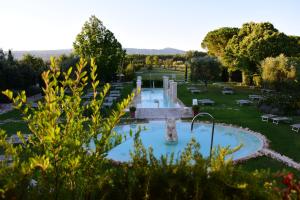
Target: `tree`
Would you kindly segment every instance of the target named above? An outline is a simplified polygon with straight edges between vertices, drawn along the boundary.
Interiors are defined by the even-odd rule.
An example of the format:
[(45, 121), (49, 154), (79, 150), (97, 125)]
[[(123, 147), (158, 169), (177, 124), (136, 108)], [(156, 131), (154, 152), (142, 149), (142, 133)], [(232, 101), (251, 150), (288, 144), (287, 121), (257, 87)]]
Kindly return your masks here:
[(208, 56), (204, 57), (200, 57), (192, 58), (191, 61), (190, 65), (191, 69), (191, 80), (198, 81), (196, 80), (201, 80), (207, 83), (207, 81), (211, 80), (215, 80), (219, 78), (220, 74), (220, 70), (221, 66), (219, 62), (216, 58)]
[(158, 66), (159, 64), (159, 57), (157, 55), (153, 57), (153, 65)]
[(147, 56), (145, 59), (145, 64), (148, 65), (152, 65), (153, 64), (153, 60), (151, 56)]
[(223, 63), (228, 67), (234, 70), (238, 69), (243, 72), (243, 81), (246, 75), (252, 75), (258, 72), (258, 67), (261, 61), (267, 57), (275, 57), (282, 53), (288, 56), (296, 55), (300, 51), (299, 46), (296, 41), (292, 38), (280, 32), (270, 23), (252, 23), (247, 23), (242, 26), (237, 35), (234, 35), (228, 42), (225, 49)]
[(10, 64), (8, 65), (12, 65), (16, 63), (15, 62), (14, 58), (12, 54), (12, 52), (9, 48), (7, 56), (7, 62)]
[(284, 84), (284, 82), (294, 81), (296, 78), (297, 67), (299, 67), (300, 62), (295, 62), (295, 60), (287, 57), (282, 54), (278, 56), (274, 58), (275, 57), (268, 57), (261, 62), (262, 76), (263, 81), (273, 85), (279, 85)]
[[(19, 62), (19, 63), (24, 70), (27, 75), (28, 80), (30, 76), (33, 76), (32, 81), (33, 81), (32, 85), (34, 85), (40, 82), (40, 77), (42, 72), (46, 70), (46, 65), (43, 60), (44, 59), (33, 56), (29, 54), (25, 54)], [(28, 70), (25, 70), (26, 69)]]
[(225, 50), (229, 41), (231, 40), (233, 36), (238, 34), (239, 30), (238, 28), (224, 27), (209, 32), (205, 37), (201, 44), (202, 48), (207, 49), (209, 55), (216, 56), (219, 60), (227, 69), (229, 81), (231, 81), (231, 73), (236, 69), (232, 69), (232, 66), (224, 61), (225, 54)]
[(229, 41), (233, 36), (238, 34), (239, 30), (238, 28), (225, 27), (208, 32), (201, 44), (202, 48), (206, 49), (208, 50), (208, 54), (211, 55), (218, 57), (220, 61), (222, 61), (224, 56), (225, 49)]
[(87, 22), (85, 22), (81, 32), (77, 36), (75, 41), (73, 44), (76, 54), (83, 58), (88, 60), (93, 57), (96, 61), (96, 63), (99, 67), (98, 70), (99, 78), (104, 81), (110, 81), (114, 79), (118, 68), (121, 64), (122, 59), (124, 54), (124, 52), (121, 45), (115, 37), (113, 33), (107, 29), (99, 19), (92, 15)]

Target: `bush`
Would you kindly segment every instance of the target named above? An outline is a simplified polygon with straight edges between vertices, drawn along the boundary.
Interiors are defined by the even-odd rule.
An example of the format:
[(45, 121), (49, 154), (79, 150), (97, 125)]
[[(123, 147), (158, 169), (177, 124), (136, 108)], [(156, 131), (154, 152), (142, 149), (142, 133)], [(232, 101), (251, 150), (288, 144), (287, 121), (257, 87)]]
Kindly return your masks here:
[(214, 151), (211, 162), (203, 157), (199, 152), (200, 146), (193, 139), (188, 145), (178, 160), (175, 160), (174, 153), (167, 157), (156, 159), (153, 154), (153, 149), (146, 150), (137, 136), (134, 143), (135, 148), (131, 155), (133, 161), (129, 164), (124, 163), (116, 168), (112, 168), (108, 175), (111, 179), (111, 182), (106, 181), (103, 186), (105, 189), (99, 198), (108, 199), (181, 199), (276, 199), (280, 199), (273, 193), (272, 189), (267, 189), (263, 186), (266, 181), (270, 182), (270, 178), (268, 172), (258, 172), (248, 173), (232, 166), (232, 160), (225, 161), (225, 157), (234, 151), (227, 148), (222, 149), (218, 148)]
[(271, 94), (267, 96), (265, 96), (265, 98), (259, 102), (258, 107), (262, 110), (260, 111), (276, 114), (292, 114), (296, 112), (299, 108), (298, 102), (300, 101), (300, 98), (296, 96), (293, 96), (290, 94), (276, 93), (278, 94)]

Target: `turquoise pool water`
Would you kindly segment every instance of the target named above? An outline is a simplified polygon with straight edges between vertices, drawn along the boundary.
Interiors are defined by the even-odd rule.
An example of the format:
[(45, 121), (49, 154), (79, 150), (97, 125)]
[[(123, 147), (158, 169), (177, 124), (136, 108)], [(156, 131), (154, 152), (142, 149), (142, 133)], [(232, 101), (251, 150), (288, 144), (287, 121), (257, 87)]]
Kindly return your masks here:
[[(177, 121), (176, 126), (178, 137), (178, 144), (174, 145), (169, 145), (165, 144), (165, 135), (166, 125), (165, 121), (151, 121), (148, 123), (136, 125), (136, 124), (118, 126), (114, 129), (117, 133), (126, 135), (128, 139), (108, 152), (108, 158), (118, 161), (126, 162), (131, 160), (130, 151), (133, 151), (134, 140), (129, 135), (130, 128), (135, 133), (139, 127), (147, 129), (141, 131), (140, 137), (144, 146), (147, 148), (152, 146), (155, 157), (159, 158), (163, 155), (169, 155), (173, 152), (176, 160), (189, 142), (194, 137), (201, 147), (200, 150), (205, 157), (209, 156), (211, 132), (211, 124), (206, 124), (200, 123), (194, 124), (194, 129), (191, 134), (190, 128), (191, 122), (183, 122)], [(263, 142), (258, 137), (243, 130), (226, 126), (216, 125), (214, 137), (214, 147), (220, 146), (224, 147), (229, 146), (233, 148), (243, 143), (243, 147), (233, 154), (232, 155), (233, 159), (238, 159), (247, 156), (256, 152), (263, 147)]]
[(177, 103), (174, 103), (168, 96), (164, 91), (163, 88), (142, 88), (141, 93), (141, 101), (137, 103), (136, 107), (139, 108), (178, 108), (181, 106)]

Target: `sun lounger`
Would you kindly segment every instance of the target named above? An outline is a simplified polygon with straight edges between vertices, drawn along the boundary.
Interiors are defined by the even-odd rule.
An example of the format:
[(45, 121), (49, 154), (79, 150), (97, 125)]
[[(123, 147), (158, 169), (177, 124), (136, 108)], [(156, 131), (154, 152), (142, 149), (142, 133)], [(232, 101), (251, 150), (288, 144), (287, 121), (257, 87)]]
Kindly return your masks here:
[(213, 105), (216, 103), (210, 99), (201, 99), (197, 101), (199, 102), (198, 103), (202, 105)]
[(222, 91), (222, 94), (234, 94), (234, 92), (232, 88), (228, 87), (224, 87)]
[(196, 93), (200, 93), (202, 91), (198, 89), (193, 89), (195, 90), (190, 90), (191, 93), (195, 94)]
[(294, 124), (292, 125), (291, 126), (293, 131), (298, 132), (299, 132), (300, 128), (300, 124)]
[(120, 91), (118, 90), (112, 90), (111, 89), (110, 94), (120, 94)]
[(254, 101), (258, 101), (264, 98), (260, 95), (249, 95), (249, 99)]
[(5, 155), (0, 155), (0, 162), (2, 161), (6, 161), (10, 162), (13, 161), (12, 157), (10, 156), (6, 157)]
[(270, 118), (271, 119), (277, 117), (277, 115), (270, 114), (266, 114), (261, 116), (262, 121), (268, 122)]
[(111, 107), (113, 104), (113, 102), (104, 102), (102, 105), (105, 107)]
[(106, 96), (104, 100), (107, 101), (113, 101), (117, 99), (117, 97), (115, 97), (107, 96), (107, 98)]
[(121, 95), (117, 93), (113, 93), (108, 96), (110, 97), (120, 97)]
[[(18, 135), (15, 134), (7, 138), (7, 141), (12, 144), (22, 144), (23, 142), (21, 140), (18, 136)], [(23, 135), (25, 142), (27, 142), (30, 135), (31, 134), (23, 134)]]
[(193, 90), (197, 90), (199, 88), (192, 86), (191, 87), (187, 87), (187, 90), (191, 90), (189, 91)]
[(293, 120), (291, 118), (287, 117), (274, 117), (276, 118), (272, 118), (273, 122), (273, 123), (278, 125), (280, 121), (281, 122), (285, 122), (289, 123)]
[(248, 105), (252, 103), (252, 101), (246, 100), (240, 99), (242, 100), (236, 100), (236, 103), (240, 105), (240, 106), (244, 105)]
[(275, 92), (275, 90), (267, 89), (261, 89), (261, 92), (264, 93), (271, 93)]

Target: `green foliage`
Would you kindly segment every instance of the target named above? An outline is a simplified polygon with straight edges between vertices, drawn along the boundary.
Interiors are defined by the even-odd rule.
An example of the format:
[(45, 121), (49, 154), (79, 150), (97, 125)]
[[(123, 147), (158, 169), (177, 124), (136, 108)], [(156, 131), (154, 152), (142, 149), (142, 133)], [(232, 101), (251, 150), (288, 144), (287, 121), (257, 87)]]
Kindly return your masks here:
[(226, 46), (230, 39), (235, 35), (237, 35), (237, 34), (239, 30), (238, 28), (234, 28), (224, 27), (225, 28), (220, 28), (213, 31), (208, 32), (201, 44), (202, 48), (207, 49), (209, 54), (217, 57), (221, 60), (223, 59)]
[(151, 56), (147, 56), (145, 59), (145, 64), (148, 65), (152, 65), (152, 61), (153, 63), (152, 58)]
[(209, 32), (204, 39), (202, 43), (202, 47), (208, 50), (208, 53), (217, 57), (226, 68), (227, 66), (229, 73), (238, 70), (243, 71), (243, 83), (247, 84), (251, 83), (251, 78), (254, 73), (259, 73), (259, 66), (261, 61), (268, 57), (275, 57), (282, 53), (288, 56), (297, 56), (300, 52), (299, 38), (294, 36), (288, 36), (280, 32), (270, 23), (245, 23), (240, 29), (236, 28), (229, 28), (225, 27)]
[(126, 68), (125, 71), (125, 76), (126, 80), (132, 80), (133, 79), (135, 74), (134, 73), (135, 69), (134, 71), (134, 65), (131, 63), (129, 63)]
[(254, 74), (253, 77), (253, 82), (255, 86), (261, 87), (262, 85), (262, 77), (259, 75), (258, 74)]
[(159, 64), (159, 57), (158, 56), (154, 56), (153, 59), (153, 65), (158, 66)]
[(225, 54), (224, 59), (225, 66), (235, 69), (237, 69), (251, 73), (257, 72), (257, 67), (264, 58), (268, 57), (277, 56), (282, 53), (289, 56), (296, 55), (299, 51), (299, 47), (292, 38), (280, 32), (270, 23), (254, 23), (250, 22), (252, 23), (247, 23), (242, 26), (237, 35), (235, 35), (229, 40), (225, 49)]
[[(174, 154), (167, 156), (163, 156), (158, 159), (154, 156), (152, 148), (146, 149), (143, 146), (138, 136), (136, 136), (134, 145), (135, 147), (133, 152), (131, 152), (132, 160), (130, 164), (123, 163), (116, 169), (111, 170), (110, 177), (112, 178), (110, 182), (105, 185), (105, 191), (101, 197), (104, 199), (279, 199), (272, 193), (272, 189), (267, 189), (263, 187), (264, 182), (268, 180), (268, 173), (262, 172), (246, 173), (237, 168), (234, 168), (231, 160), (226, 161), (222, 160), (232, 151), (228, 149), (223, 149), (219, 148), (213, 159), (211, 168), (209, 160), (203, 158), (199, 152), (200, 146), (193, 139), (187, 146), (178, 159)], [(220, 157), (217, 153), (221, 153)]]
[[(101, 113), (101, 106), (105, 96), (109, 89), (110, 85), (105, 85), (102, 91), (99, 92), (99, 83), (96, 72), (97, 68), (94, 59), (91, 59), (91, 72), (88, 77), (85, 67), (88, 63), (82, 59), (76, 66), (75, 77), (71, 79), (72, 68), (62, 74), (54, 59), (51, 59), (51, 69), (42, 74), (45, 86), (43, 89), (45, 94), (43, 101), (39, 101), (37, 109), (32, 109), (26, 105), (26, 96), (24, 91), (14, 98), (11, 91), (8, 90), (3, 93), (13, 100), (15, 107), (21, 110), (28, 125), (31, 135), (26, 143), (22, 134), (18, 131), (18, 135), (22, 140), (24, 144), (15, 146), (7, 142), (7, 136), (2, 130), (0, 136), (0, 144), (7, 158), (11, 158), (13, 162), (5, 161), (1, 162), (0, 174), (2, 178), (0, 182), (1, 194), (13, 198), (61, 199), (65, 198), (72, 199), (81, 199), (89, 197), (105, 180), (105, 172), (103, 169), (104, 164), (108, 162), (105, 158), (106, 152), (120, 142), (121, 138), (113, 131), (113, 127), (118, 123), (121, 116), (124, 115), (124, 110), (129, 104), (133, 96), (130, 96), (117, 105), (117, 109), (112, 111), (108, 117), (104, 118)], [(88, 84), (88, 79), (90, 79), (93, 92), (93, 99), (84, 107), (81, 97)], [(84, 111), (91, 108), (92, 112), (90, 118), (83, 115)], [(92, 150), (88, 148), (92, 138), (96, 148)], [(32, 179), (37, 182), (34, 186), (30, 184)], [(71, 90), (71, 95), (67, 94), (65, 90)]]
[(285, 82), (294, 81), (296, 78), (296, 70), (300, 63), (294, 62), (294, 60), (287, 57), (282, 54), (274, 58), (273, 57), (269, 57), (263, 60), (261, 64), (262, 73), (262, 77), (263, 81), (271, 85), (279, 85), (284, 83)]
[(76, 40), (73, 44), (76, 54), (85, 59), (88, 60), (91, 58), (95, 58), (95, 61), (98, 66), (100, 66), (97, 71), (100, 77), (98, 78), (104, 81), (111, 81), (114, 77), (116, 72), (122, 61), (125, 54), (120, 43), (117, 40), (112, 32), (107, 29), (99, 19), (92, 15), (87, 22), (85, 22), (81, 32), (77, 35)]
[(218, 61), (218, 60), (212, 57), (207, 56), (205, 57), (200, 57), (192, 58), (190, 63), (191, 73), (191, 80), (197, 81), (198, 80), (206, 81), (213, 80), (218, 80), (218, 79), (220, 76), (220, 71), (221, 65)]
[[(17, 90), (26, 89), (26, 90), (30, 87), (35, 85), (40, 82), (40, 78), (41, 72), (46, 69), (46, 65), (41, 58), (38, 58), (28, 54), (23, 57), (20, 61), (14, 59), (11, 51), (8, 52), (10, 53), (6, 56), (2, 50), (0, 52), (0, 90), (8, 89), (6, 88)], [(0, 99), (3, 99), (2, 93)]]

